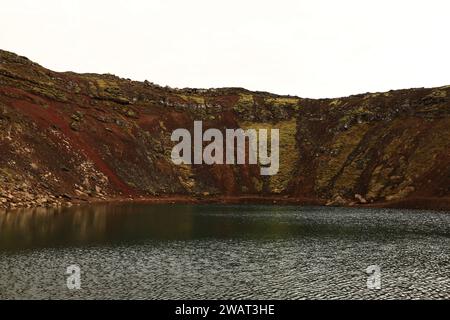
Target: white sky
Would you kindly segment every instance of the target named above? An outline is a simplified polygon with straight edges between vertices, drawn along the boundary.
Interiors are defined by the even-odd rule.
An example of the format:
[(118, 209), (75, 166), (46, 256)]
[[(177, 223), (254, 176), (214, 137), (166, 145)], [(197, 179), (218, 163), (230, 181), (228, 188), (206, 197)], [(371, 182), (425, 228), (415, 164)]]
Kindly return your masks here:
[(450, 1), (446, 0), (296, 0), (260, 1), (240, 0), (171, 0), (129, 1), (107, 0), (0, 0), (0, 48), (22, 54), (48, 68), (58, 71), (109, 73), (136, 80), (148, 80), (162, 85), (203, 88), (233, 86), (282, 94), (290, 94), (305, 97), (333, 97), (366, 92), (415, 87), (450, 85)]

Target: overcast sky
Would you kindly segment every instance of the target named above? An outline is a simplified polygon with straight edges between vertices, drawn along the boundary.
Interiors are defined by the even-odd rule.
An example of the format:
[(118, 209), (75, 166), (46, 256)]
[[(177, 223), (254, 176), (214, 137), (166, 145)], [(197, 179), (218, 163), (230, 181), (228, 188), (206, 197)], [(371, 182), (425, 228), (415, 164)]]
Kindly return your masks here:
[(130, 0), (126, 1), (104, 0), (0, 0), (0, 48), (26, 56), (46, 67), (58, 71), (109, 73), (136, 80), (146, 80), (174, 87), (198, 87), (202, 88), (231, 86), (305, 97), (333, 97), (366, 92), (415, 87), (450, 85), (450, 0), (338, 0), (280, 0), (276, 1), (222, 0), (152, 0), (148, 1)]

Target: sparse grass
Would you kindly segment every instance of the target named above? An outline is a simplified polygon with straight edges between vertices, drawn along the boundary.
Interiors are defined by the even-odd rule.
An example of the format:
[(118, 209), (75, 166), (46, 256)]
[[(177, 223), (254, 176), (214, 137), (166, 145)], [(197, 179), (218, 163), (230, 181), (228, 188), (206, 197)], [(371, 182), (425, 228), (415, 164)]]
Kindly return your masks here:
[(254, 100), (252, 95), (246, 94), (240, 94), (239, 96), (239, 100), (234, 107), (234, 110), (241, 114), (243, 114), (247, 111), (251, 110), (254, 104)]
[(366, 94), (364, 97), (364, 99), (367, 99), (365, 100), (378, 97), (382, 94), (380, 93), (368, 93), (370, 94)]
[(253, 95), (247, 94), (240, 94), (239, 96), (239, 100), (238, 104), (245, 105), (253, 105), (254, 102)]
[[(280, 138), (279, 147), (280, 151), (279, 158), (279, 173), (270, 177), (269, 187), (272, 192), (277, 193), (283, 192), (286, 188), (291, 178), (299, 157), (296, 139), (297, 128), (296, 119), (279, 122), (274, 124), (257, 122), (242, 122), (241, 127), (245, 129), (279, 129)], [(255, 189), (260, 189), (262, 185), (255, 184)], [(270, 131), (268, 131), (268, 135), (270, 138)]]
[[(325, 159), (324, 159), (319, 162), (316, 186), (316, 190), (323, 190), (327, 189), (330, 183), (343, 167), (348, 157), (358, 145), (369, 127), (366, 124), (354, 125), (350, 130), (337, 134), (328, 148), (334, 151), (334, 154), (330, 155)], [(349, 175), (347, 180), (344, 176), (339, 182), (341, 185), (352, 186), (354, 182), (354, 175)]]
[(109, 85), (105, 80), (101, 79), (97, 79), (96, 82), (97, 82), (97, 86), (101, 89), (103, 90), (107, 88), (108, 86), (109, 88)]
[(31, 91), (35, 94), (41, 96), (54, 100), (62, 102), (66, 102), (69, 100), (68, 99), (65, 94), (61, 91), (51, 87), (42, 87), (44, 88), (38, 87), (31, 87)]
[(188, 95), (181, 94), (178, 96), (187, 102), (194, 102), (199, 105), (201, 105), (205, 104), (205, 98), (200, 96)]
[(329, 104), (329, 106), (335, 107), (341, 105), (341, 103), (342, 103), (340, 99), (336, 99), (332, 100)]
[(289, 106), (296, 105), (299, 101), (299, 99), (298, 98), (280, 97), (278, 98), (266, 98), (265, 101), (268, 104), (276, 105), (281, 106)]
[(345, 114), (339, 121), (341, 124), (345, 124), (350, 122), (352, 120), (357, 118), (361, 116), (368, 116), (373, 114), (374, 112), (369, 110), (368, 106), (360, 106), (360, 107), (347, 111)]
[(433, 97), (441, 98), (439, 97), (445, 97), (447, 96), (447, 92), (444, 90), (440, 88), (438, 89), (434, 89), (430, 95), (428, 96)]
[(103, 79), (96, 79), (96, 83), (98, 88), (102, 91), (111, 92), (115, 92), (119, 90), (120, 89), (118, 85), (115, 81), (111, 81)]

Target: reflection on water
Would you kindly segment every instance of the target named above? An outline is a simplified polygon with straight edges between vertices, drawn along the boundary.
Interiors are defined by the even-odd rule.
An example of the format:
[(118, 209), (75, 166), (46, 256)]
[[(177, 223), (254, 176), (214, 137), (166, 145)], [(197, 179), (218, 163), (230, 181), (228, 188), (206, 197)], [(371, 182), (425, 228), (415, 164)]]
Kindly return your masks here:
[[(170, 240), (182, 240), (215, 237), (213, 238), (284, 236), (288, 233), (289, 225), (283, 222), (266, 216), (265, 219), (256, 220), (257, 207), (247, 209), (249, 213), (254, 213), (253, 217), (249, 217), (245, 212), (241, 215), (234, 215), (238, 210), (234, 211), (233, 207), (206, 206), (124, 204), (122, 205), (107, 205), (85, 206), (67, 208), (47, 209), (42, 208), (0, 213), (0, 249), (19, 249), (37, 247), (72, 246), (91, 244), (130, 242), (145, 239)], [(276, 215), (278, 208), (273, 208), (269, 213)]]
[(101, 243), (120, 242), (145, 238), (150, 236), (161, 239), (180, 238), (190, 238), (192, 231), (192, 222), (193, 216), (190, 207), (170, 206), (118, 205), (99, 205), (95, 206), (85, 206), (66, 208), (47, 209), (41, 208), (4, 213), (0, 213), (0, 249), (77, 245)]
[[(175, 298), (194, 299), (217, 298), (277, 299), (326, 298), (450, 298), (450, 213), (404, 210), (324, 208), (320, 207), (275, 206), (165, 205), (122, 204), (50, 209), (39, 209), (0, 213), (0, 299), (23, 298)], [(72, 263), (81, 265), (83, 273), (83, 289), (76, 292), (68, 291), (65, 285), (65, 268)], [(365, 269), (374, 263), (382, 267), (383, 289), (375, 292), (367, 289)]]
[(446, 236), (450, 235), (450, 215), (444, 213), (415, 211), (373, 210), (309, 207), (300, 208), (292, 206), (233, 206), (207, 205), (201, 206), (177, 205), (116, 204), (50, 209), (41, 208), (21, 210), (12, 212), (0, 212), (0, 250), (40, 247), (71, 246), (121, 243), (125, 243), (148, 239), (159, 240), (183, 240), (209, 238), (284, 238), (314, 235), (326, 235), (350, 237), (386, 236), (390, 237), (401, 236), (406, 233), (441, 235)]

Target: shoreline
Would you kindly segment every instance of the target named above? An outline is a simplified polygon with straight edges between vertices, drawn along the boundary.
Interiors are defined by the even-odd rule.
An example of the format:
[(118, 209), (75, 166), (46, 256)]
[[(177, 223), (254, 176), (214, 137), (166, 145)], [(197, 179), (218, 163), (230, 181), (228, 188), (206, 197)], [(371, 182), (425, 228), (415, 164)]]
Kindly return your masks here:
[(440, 211), (450, 211), (450, 198), (435, 198), (429, 197), (405, 199), (364, 204), (354, 202), (350, 202), (346, 204), (331, 204), (325, 199), (304, 198), (283, 196), (269, 196), (265, 197), (259, 196), (219, 196), (215, 197), (211, 196), (201, 197), (177, 195), (166, 195), (168, 196), (150, 197), (115, 197), (100, 199), (88, 199), (74, 198), (70, 201), (59, 201), (57, 205), (50, 203), (46, 205), (25, 207), (5, 208), (0, 208), (0, 211), (7, 212), (11, 212), (25, 210), (31, 210), (40, 208), (47, 209), (89, 205), (110, 204), (183, 204), (199, 205), (206, 204), (239, 205), (286, 205), (309, 206), (337, 207), (344, 208), (355, 208), (404, 209)]

